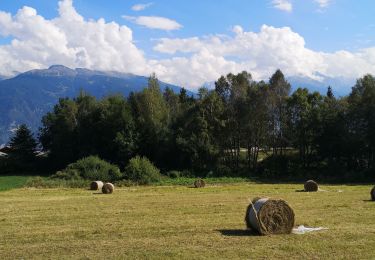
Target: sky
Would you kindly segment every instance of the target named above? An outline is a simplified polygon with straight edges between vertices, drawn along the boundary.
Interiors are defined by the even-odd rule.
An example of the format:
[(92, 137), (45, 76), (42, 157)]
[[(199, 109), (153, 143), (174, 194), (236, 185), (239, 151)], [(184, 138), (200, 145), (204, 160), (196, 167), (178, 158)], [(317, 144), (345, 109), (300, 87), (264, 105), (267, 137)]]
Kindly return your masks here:
[(375, 73), (375, 19), (372, 14), (375, 9), (375, 1), (371, 0), (210, 0), (152, 0), (148, 1), (126, 0), (0, 0), (0, 75), (9, 76), (32, 69), (46, 68), (55, 64), (61, 64), (72, 68), (81, 67), (92, 69), (126, 72), (147, 76), (154, 71), (161, 80), (194, 90), (206, 83), (215, 81), (221, 75), (240, 72), (244, 70), (250, 72), (255, 80), (268, 79), (276, 69), (280, 69), (288, 76), (297, 76), (321, 81), (325, 77), (352, 79), (360, 77), (367, 73)]

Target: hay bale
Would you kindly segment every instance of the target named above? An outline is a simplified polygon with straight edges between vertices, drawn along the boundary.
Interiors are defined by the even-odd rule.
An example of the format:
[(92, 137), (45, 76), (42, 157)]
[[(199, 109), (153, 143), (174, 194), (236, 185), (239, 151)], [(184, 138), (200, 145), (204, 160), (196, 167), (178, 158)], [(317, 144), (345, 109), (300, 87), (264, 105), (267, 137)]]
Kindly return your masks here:
[(90, 186), (90, 190), (101, 190), (103, 186), (104, 185), (102, 181), (95, 181), (91, 182)]
[(111, 183), (106, 183), (102, 188), (102, 192), (105, 194), (109, 194), (113, 193), (114, 189), (114, 185)]
[(201, 188), (205, 187), (205, 181), (202, 179), (197, 179), (196, 181), (195, 179), (194, 186), (196, 188)]
[(370, 192), (371, 196), (372, 201), (375, 201), (375, 185), (371, 190), (371, 194)]
[(309, 180), (305, 182), (304, 186), (304, 190), (307, 192), (314, 192), (318, 191), (318, 185), (315, 181), (311, 180)]
[(290, 234), (294, 226), (294, 213), (291, 207), (287, 203), (286, 201), (266, 198), (262, 198), (250, 203), (247, 209), (245, 219), (246, 224), (248, 228), (257, 231), (260, 235), (281, 234)]

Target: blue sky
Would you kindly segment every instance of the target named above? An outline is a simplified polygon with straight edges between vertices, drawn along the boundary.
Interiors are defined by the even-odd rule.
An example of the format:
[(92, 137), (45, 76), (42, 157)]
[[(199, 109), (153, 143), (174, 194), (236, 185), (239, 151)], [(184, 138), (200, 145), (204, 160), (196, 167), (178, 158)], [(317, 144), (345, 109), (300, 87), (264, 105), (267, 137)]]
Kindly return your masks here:
[[(76, 21), (77, 27), (82, 25), (81, 34), (97, 25), (89, 25), (90, 20), (98, 24), (98, 19), (103, 18), (106, 24), (113, 22), (129, 31), (132, 36), (119, 36), (125, 43), (123, 48), (120, 41), (112, 46), (109, 39), (101, 47), (109, 50), (125, 48), (120, 53), (111, 53), (131, 62), (109, 64), (107, 60), (100, 60), (110, 57), (107, 53), (95, 53), (90, 46), (86, 46), (87, 41), (69, 36), (68, 21), (56, 21), (63, 11), (55, 0), (0, 0), (0, 58), (2, 49), (4, 54), (22, 60), (17, 67), (11, 60), (1, 66), (14, 67), (12, 71), (22, 71), (34, 67), (48, 66), (52, 62), (64, 62), (69, 66), (86, 66), (90, 68), (108, 69), (144, 74), (154, 71), (164, 79), (172, 83), (196, 87), (205, 82), (214, 80), (217, 75), (244, 69), (254, 73), (255, 78), (266, 77), (274, 68), (281, 68), (291, 75), (308, 77), (319, 80), (319, 75), (330, 77), (359, 77), (362, 73), (375, 73), (375, 19), (373, 15), (375, 8), (375, 1), (369, 0), (356, 1), (350, 0), (201, 0), (180, 0), (176, 1), (164, 0), (136, 1), (64, 0), (66, 12), (76, 12), (84, 21)], [(47, 45), (45, 54), (35, 46), (49, 40), (53, 41), (55, 36), (60, 39), (68, 38), (66, 44), (60, 47), (65, 50), (61, 52)], [(165, 18), (164, 22), (178, 24), (175, 29), (157, 29), (149, 27), (163, 21), (146, 19), (149, 17)], [(15, 16), (23, 6), (32, 7), (36, 12), (24, 18)], [(109, 36), (103, 30), (116, 34), (118, 30), (107, 27), (100, 32), (105, 33), (98, 40)], [(135, 11), (133, 7), (138, 4), (149, 4), (142, 10)], [(364, 68), (348, 73), (347, 66)], [(180, 76), (187, 68), (191, 69), (183, 80)], [(11, 41), (15, 39), (22, 41), (22, 48)], [(40, 39), (43, 29), (45, 28), (45, 40)], [(0, 70), (0, 74), (9, 74), (11, 70), (5, 71)], [(195, 75), (198, 79), (192, 82), (189, 78)], [(11, 15), (11, 21), (5, 19), (7, 13)], [(56, 30), (49, 28), (49, 23), (53, 23)], [(36, 53), (25, 55), (26, 50)], [(39, 15), (44, 22), (34, 18)], [(293, 58), (288, 57), (288, 53), (292, 53)], [(25, 25), (35, 23), (34, 27)], [(59, 32), (66, 36), (57, 36)], [(92, 38), (92, 33), (86, 39)], [(214, 63), (220, 64), (215, 68)]]

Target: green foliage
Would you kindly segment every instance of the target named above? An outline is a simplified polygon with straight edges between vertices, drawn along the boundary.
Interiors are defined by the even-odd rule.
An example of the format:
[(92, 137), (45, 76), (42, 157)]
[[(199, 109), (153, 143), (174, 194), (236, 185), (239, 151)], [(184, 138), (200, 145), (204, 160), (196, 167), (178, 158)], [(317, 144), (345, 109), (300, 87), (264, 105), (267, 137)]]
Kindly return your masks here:
[(40, 188), (85, 188), (89, 187), (89, 182), (88, 180), (78, 179), (64, 179), (50, 178), (37, 176), (29, 179), (28, 180), (25, 184), (25, 187)]
[(104, 181), (106, 182), (119, 180), (119, 179), (123, 178), (123, 174), (120, 171), (118, 167), (103, 160), (96, 156), (90, 156), (85, 158), (81, 159), (74, 163), (70, 164), (63, 170), (58, 172), (51, 177), (56, 179), (71, 180), (79, 180), (81, 179), (93, 181), (98, 180)]
[(181, 177), (182, 175), (180, 171), (173, 170), (166, 173), (166, 175), (170, 178), (175, 179)]
[(45, 149), (50, 151), (50, 158), (57, 167), (63, 167), (67, 164), (83, 157), (93, 154), (97, 154), (102, 158), (112, 161), (123, 167), (134, 154), (137, 148), (137, 143), (138, 137), (130, 107), (124, 97), (118, 95), (114, 96), (110, 96), (98, 101), (93, 97), (82, 92), (78, 97), (72, 100), (68, 99), (60, 99), (59, 103), (55, 106), (53, 111), (44, 116), (42, 121), (43, 125), (40, 135), (40, 139), (42, 144)]
[[(156, 185), (165, 186), (168, 185), (177, 185), (190, 186), (193, 184), (196, 179), (196, 177), (181, 177), (177, 178), (162, 178), (157, 182), (153, 184)], [(224, 184), (234, 183), (249, 182), (250, 180), (245, 178), (233, 177), (218, 177), (214, 178), (204, 178), (205, 183), (209, 185)]]
[(24, 123), (17, 128), (15, 135), (11, 139), (9, 144), (11, 152), (9, 154), (10, 159), (14, 161), (18, 164), (23, 164), (33, 162), (35, 159), (35, 152), (37, 147), (37, 143), (28, 127)]
[[(255, 82), (250, 73), (245, 71), (220, 77), (215, 83), (215, 89), (200, 88), (196, 98), (189, 97), (184, 89), (177, 95), (168, 87), (163, 94), (160, 89), (159, 82), (155, 74), (150, 76), (147, 88), (138, 93), (132, 93), (127, 100), (121, 96), (112, 96), (99, 100), (84, 93), (73, 99), (61, 99), (52, 112), (43, 117), (43, 127), (40, 134), (40, 139), (45, 149), (51, 151), (50, 158), (56, 167), (62, 168), (80, 158), (95, 154), (127, 171), (128, 180), (142, 184), (154, 182), (160, 176), (153, 167), (143, 166), (143, 155), (173, 178), (192, 176), (253, 176), (260, 172), (267, 178), (277, 178), (294, 174), (300, 176), (306, 172), (317, 174), (327, 171), (337, 172), (343, 176), (344, 172), (370, 175), (375, 168), (375, 78), (369, 74), (359, 79), (348, 97), (336, 98), (329, 86), (326, 97), (302, 87), (290, 94), (291, 87), (281, 71), (277, 70), (268, 81)], [(55, 175), (60, 179), (78, 180), (85, 177), (79, 169), (69, 167)], [(179, 170), (188, 169), (188, 173), (173, 171), (167, 172), (172, 169)], [(136, 155), (140, 156), (133, 159), (128, 165), (128, 161)]]
[(161, 177), (159, 169), (156, 167), (145, 157), (135, 156), (137, 157), (132, 158), (129, 162), (125, 169), (125, 173), (127, 178), (132, 181), (141, 185), (148, 184), (158, 181)]
[(129, 98), (132, 108), (134, 117), (136, 120), (137, 129), (140, 134), (140, 137), (138, 149), (139, 153), (161, 164), (165, 161), (161, 156), (165, 151), (162, 150), (166, 143), (168, 131), (168, 125), (170, 121), (168, 105), (160, 89), (159, 82), (154, 73), (149, 79), (148, 87), (141, 92), (133, 95)]
[(231, 176), (232, 174), (232, 170), (227, 166), (222, 164), (218, 164), (215, 170), (215, 175), (219, 177), (226, 176)]

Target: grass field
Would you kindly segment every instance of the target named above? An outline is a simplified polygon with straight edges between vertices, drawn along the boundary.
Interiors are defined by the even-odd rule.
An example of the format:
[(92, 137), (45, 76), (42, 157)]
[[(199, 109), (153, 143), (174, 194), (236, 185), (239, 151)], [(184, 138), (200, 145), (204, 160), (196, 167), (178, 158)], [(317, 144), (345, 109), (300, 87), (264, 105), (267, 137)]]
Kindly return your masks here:
[(28, 176), (0, 176), (0, 191), (4, 191), (22, 187), (24, 186), (29, 178)]
[[(236, 183), (209, 186), (203, 189), (196, 189), (182, 186), (136, 187), (117, 189), (114, 194), (105, 195), (82, 189), (17, 189), (0, 193), (0, 259), (83, 259), (144, 258), (163, 259), (167, 258), (186, 259), (310, 259), (375, 259), (375, 203), (368, 200), (371, 186), (321, 186), (326, 192), (311, 193), (295, 192), (303, 186), (287, 184), (278, 185), (272, 184)], [(296, 213), (296, 225), (322, 226), (330, 229), (302, 235), (256, 236), (245, 230), (244, 214), (250, 198), (257, 196), (268, 196), (287, 200)]]

